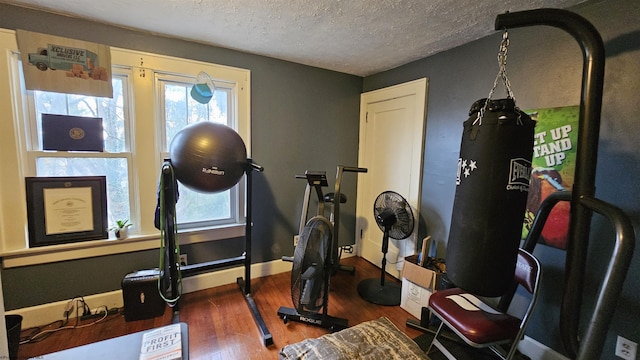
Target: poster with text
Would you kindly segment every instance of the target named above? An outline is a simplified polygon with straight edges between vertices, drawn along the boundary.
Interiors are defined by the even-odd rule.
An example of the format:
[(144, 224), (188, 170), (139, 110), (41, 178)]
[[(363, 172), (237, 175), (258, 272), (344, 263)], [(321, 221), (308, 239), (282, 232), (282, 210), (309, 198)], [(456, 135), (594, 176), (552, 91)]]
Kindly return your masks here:
[[(574, 106), (556, 108), (527, 110), (526, 112), (536, 121), (531, 177), (523, 230), (523, 239), (527, 236), (542, 201), (552, 192), (565, 190), (570, 191), (573, 185), (578, 134), (579, 106)], [(560, 201), (552, 209), (542, 231), (539, 242), (557, 248), (566, 249), (570, 215), (570, 201)]]
[(111, 70), (110, 47), (105, 45), (21, 30), (16, 30), (18, 46), (20, 51), (26, 88), (30, 90), (39, 90), (63, 93), (113, 98), (113, 92), (111, 78)]

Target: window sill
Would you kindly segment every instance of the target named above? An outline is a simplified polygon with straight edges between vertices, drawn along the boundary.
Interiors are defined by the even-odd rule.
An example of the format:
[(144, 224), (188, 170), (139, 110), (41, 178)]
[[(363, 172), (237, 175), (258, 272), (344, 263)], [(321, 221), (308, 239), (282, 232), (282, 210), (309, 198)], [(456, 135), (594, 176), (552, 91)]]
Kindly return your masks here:
[[(47, 246), (4, 252), (0, 254), (2, 261), (2, 268), (10, 268), (71, 260), (139, 251), (159, 248), (160, 242), (159, 232), (154, 234), (139, 235), (134, 234), (125, 239), (117, 239), (113, 238), (101, 240), (94, 240), (83, 242)], [(242, 224), (210, 229), (186, 230), (179, 233), (180, 244), (185, 245), (239, 237), (244, 237), (246, 227)]]

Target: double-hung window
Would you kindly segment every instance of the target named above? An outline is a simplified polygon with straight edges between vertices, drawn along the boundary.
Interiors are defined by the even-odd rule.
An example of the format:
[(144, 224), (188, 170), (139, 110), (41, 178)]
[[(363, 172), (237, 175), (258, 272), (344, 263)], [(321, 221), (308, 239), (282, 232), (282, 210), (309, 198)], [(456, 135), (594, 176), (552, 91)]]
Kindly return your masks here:
[[(132, 156), (129, 145), (130, 131), (130, 106), (128, 98), (128, 76), (115, 73), (113, 77), (113, 98), (105, 98), (40, 91), (27, 91), (28, 117), (26, 123), (28, 136), (27, 161), (28, 172), (38, 177), (105, 176), (107, 181), (107, 211), (109, 220), (131, 218), (130, 174), (130, 167)], [(103, 123), (104, 152), (43, 151), (43, 133), (40, 119), (43, 114), (68, 115), (83, 117), (101, 118)]]
[[(0, 59), (0, 106), (7, 109), (0, 130), (11, 139), (0, 143), (3, 170), (0, 182), (0, 253), (19, 251), (15, 258), (33, 258), (14, 262), (14, 266), (26, 264), (153, 248), (158, 246), (159, 231), (153, 226), (160, 170), (164, 160), (170, 157), (169, 151), (172, 138), (185, 126), (200, 121), (210, 121), (225, 124), (238, 132), (250, 153), (250, 71), (197, 61), (115, 48), (111, 49), (113, 97), (109, 98), (26, 90), (21, 74), (21, 65), (14, 32), (2, 30), (0, 34), (0, 51), (9, 55)], [(28, 176), (105, 176), (107, 180), (107, 207), (109, 222), (128, 217), (134, 225), (127, 241), (99, 240), (29, 249), (27, 243), (27, 223), (24, 179)], [(234, 187), (224, 192), (201, 194), (180, 186), (180, 196), (177, 206), (177, 217), (181, 243), (194, 243), (244, 235), (244, 178)], [(43, 113), (102, 118), (103, 125), (104, 151), (98, 152), (43, 150), (41, 119)], [(213, 98), (206, 105), (191, 99), (190, 91), (200, 71), (209, 75), (216, 87)], [(4, 266), (12, 266), (13, 256), (7, 256)], [(16, 171), (4, 171), (10, 167)]]
[[(224, 124), (233, 128), (237, 128), (237, 121), (234, 91), (234, 84), (218, 82), (212, 99), (206, 104), (199, 103), (190, 96), (193, 79), (180, 76), (165, 74), (157, 74), (158, 102), (162, 110), (161, 114), (163, 126), (162, 146), (164, 158), (170, 158), (169, 149), (172, 139), (182, 128), (195, 122), (206, 121)], [(238, 222), (241, 208), (237, 186), (222, 192), (208, 194), (198, 193), (180, 185), (179, 199), (176, 209), (179, 228), (185, 229), (204, 226), (232, 224)]]

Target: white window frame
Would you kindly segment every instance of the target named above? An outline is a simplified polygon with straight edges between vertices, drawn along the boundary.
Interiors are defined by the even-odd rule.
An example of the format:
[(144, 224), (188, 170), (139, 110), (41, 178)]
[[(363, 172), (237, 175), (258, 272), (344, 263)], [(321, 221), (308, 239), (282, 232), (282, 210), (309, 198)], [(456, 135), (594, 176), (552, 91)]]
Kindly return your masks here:
[[(33, 248), (28, 247), (27, 221), (24, 178), (35, 174), (35, 162), (29, 160), (26, 137), (29, 133), (24, 127), (24, 120), (28, 114), (26, 106), (26, 91), (18, 73), (19, 55), (14, 31), (0, 28), (0, 108), (4, 109), (3, 119), (0, 123), (0, 131), (6, 136), (0, 144), (0, 165), (3, 169), (0, 178), (0, 238), (0, 254), (5, 268), (158, 248), (160, 244), (159, 232), (153, 224), (153, 214), (157, 199), (156, 193), (159, 174), (163, 159), (164, 125), (160, 120), (156, 94), (157, 76), (193, 74), (194, 80), (199, 71), (206, 71), (214, 80), (232, 83), (235, 90), (237, 131), (246, 144), (248, 158), (251, 154), (250, 121), (250, 74), (249, 70), (119, 48), (110, 48), (113, 67), (128, 74), (130, 112), (129, 164), (130, 170), (131, 218), (136, 220), (136, 229), (130, 238), (122, 240), (98, 240)], [(181, 244), (190, 244), (244, 236), (244, 219), (245, 187), (244, 179), (237, 185), (239, 196), (238, 220), (235, 224), (212, 228), (183, 230), (179, 237)]]
[[(160, 72), (155, 72), (156, 105), (158, 109), (159, 127), (160, 132), (159, 141), (162, 159), (166, 159), (170, 157), (169, 150), (169, 144), (167, 140), (165, 112), (166, 108), (163, 88), (163, 84), (174, 83), (172, 84), (183, 85), (187, 82), (193, 83), (193, 77), (181, 76), (172, 73)], [(231, 201), (230, 208), (230, 217), (218, 220), (207, 220), (200, 223), (182, 223), (178, 213), (177, 219), (179, 224), (178, 228), (187, 230), (213, 226), (216, 227), (244, 223), (245, 207), (245, 203), (243, 200), (244, 178), (242, 178), (237, 185), (229, 189)], [(214, 85), (217, 91), (226, 91), (229, 93), (228, 114), (230, 123), (225, 124), (233, 128), (238, 128), (239, 120), (237, 114), (237, 83), (212, 79)], [(185, 188), (181, 186), (182, 192)]]
[[(27, 115), (23, 120), (27, 136), (29, 139), (25, 141), (26, 149), (26, 154), (24, 164), (25, 173), (29, 174), (29, 176), (37, 176), (37, 160), (40, 158), (99, 158), (124, 159), (127, 163), (128, 183), (133, 184), (132, 182), (135, 176), (134, 170), (131, 164), (134, 157), (131, 145), (132, 128), (131, 123), (133, 120), (132, 114), (133, 106), (124, 106), (124, 122), (125, 138), (124, 149), (119, 152), (110, 152), (106, 151), (98, 153), (92, 152), (73, 152), (72, 154), (62, 151), (45, 151), (41, 149), (37, 128), (36, 100), (33, 91), (23, 92), (23, 96), (26, 100), (25, 111)], [(132, 76), (132, 72), (130, 68), (115, 65), (112, 69), (112, 76), (123, 78), (123, 96), (128, 104), (133, 100), (130, 94), (132, 87), (130, 84)], [(132, 219), (139, 214), (137, 201), (133, 201), (138, 190), (135, 186), (130, 185), (128, 189), (130, 217)], [(132, 234), (138, 233), (133, 227)], [(111, 222), (112, 218), (107, 220)]]

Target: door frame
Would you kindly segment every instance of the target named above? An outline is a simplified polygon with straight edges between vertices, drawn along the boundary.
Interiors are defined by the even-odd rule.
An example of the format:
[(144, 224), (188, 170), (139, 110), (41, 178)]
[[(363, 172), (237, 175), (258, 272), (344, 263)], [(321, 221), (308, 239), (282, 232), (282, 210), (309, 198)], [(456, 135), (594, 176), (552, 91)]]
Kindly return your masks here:
[[(420, 216), (420, 206), (422, 182), (425, 134), (426, 126), (428, 78), (422, 78), (416, 80), (376, 90), (361, 94), (358, 161), (359, 167), (368, 167), (370, 159), (367, 159), (365, 152), (367, 145), (366, 133), (368, 105), (410, 96), (415, 96), (415, 116), (413, 120), (414, 136), (413, 147), (411, 157), (410, 190), (407, 199), (414, 212), (414, 231), (408, 240), (412, 240), (413, 248), (418, 242), (418, 227)], [(363, 256), (363, 246), (364, 242), (363, 235), (364, 229), (368, 226), (364, 214), (368, 214), (373, 210), (365, 206), (366, 200), (363, 194), (367, 181), (372, 181), (366, 176), (359, 176), (357, 182), (356, 225), (355, 233), (357, 256)], [(399, 278), (401, 272), (392, 270), (388, 265), (387, 272), (392, 275)], [(403, 259), (398, 259), (397, 270), (401, 269)], [(405, 256), (412, 255), (414, 249), (410, 249), (410, 253), (401, 254)], [(381, 266), (380, 260), (375, 265)]]

